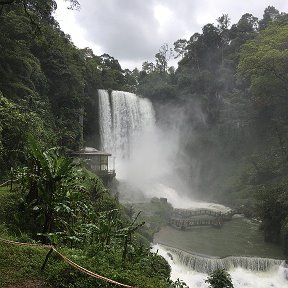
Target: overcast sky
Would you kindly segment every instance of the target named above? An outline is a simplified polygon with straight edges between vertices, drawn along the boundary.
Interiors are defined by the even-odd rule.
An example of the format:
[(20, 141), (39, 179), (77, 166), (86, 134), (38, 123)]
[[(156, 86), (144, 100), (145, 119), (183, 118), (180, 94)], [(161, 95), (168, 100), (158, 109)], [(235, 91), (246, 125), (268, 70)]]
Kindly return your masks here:
[(215, 23), (217, 18), (223, 14), (228, 14), (232, 24), (237, 23), (241, 16), (246, 13), (250, 13), (259, 18), (262, 18), (265, 7), (273, 6), (281, 12), (288, 12), (288, 1), (284, 0), (164, 0), (79, 0), (81, 7), (80, 11), (71, 11), (66, 8), (68, 4), (61, 0), (57, 0), (58, 6), (55, 16), (63, 31), (71, 36), (72, 40), (76, 46), (80, 48), (89, 47), (93, 49), (95, 55), (100, 55), (106, 53), (118, 59), (123, 69), (127, 68), (132, 69), (136, 67), (141, 68), (141, 64), (145, 61), (154, 61), (154, 57), (163, 43), (168, 43), (171, 48), (173, 48), (173, 43), (177, 40), (181, 38), (189, 39), (195, 32), (201, 32), (201, 28), (208, 23)]

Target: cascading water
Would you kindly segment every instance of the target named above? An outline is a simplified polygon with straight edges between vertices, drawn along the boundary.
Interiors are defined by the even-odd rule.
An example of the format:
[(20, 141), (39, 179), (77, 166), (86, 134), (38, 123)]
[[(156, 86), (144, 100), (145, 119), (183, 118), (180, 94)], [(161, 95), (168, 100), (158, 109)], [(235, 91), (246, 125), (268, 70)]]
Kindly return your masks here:
[(151, 102), (147, 99), (138, 97), (132, 93), (120, 91), (112, 91), (110, 95), (107, 90), (99, 90), (99, 103), (100, 125), (100, 133), (102, 149), (110, 152), (121, 161), (123, 159), (128, 159), (132, 153), (132, 143), (139, 134), (154, 127), (155, 119), (154, 111)]
[(217, 258), (207, 257), (196, 255), (174, 248), (170, 247), (166, 247), (166, 250), (171, 252), (177, 258), (177, 262), (179, 262), (183, 265), (195, 271), (202, 273), (210, 273), (217, 269), (222, 269), (229, 270), (240, 267), (251, 271), (268, 271), (275, 266), (280, 266), (283, 262), (283, 260), (265, 258), (257, 257), (238, 257), (230, 256), (222, 258)]
[(165, 258), (171, 267), (171, 279), (175, 281), (179, 278), (185, 282), (190, 288), (198, 287), (199, 288), (208, 288), (208, 284), (204, 282), (208, 278), (208, 273), (217, 268), (226, 268), (231, 276), (234, 288), (284, 288), (288, 287), (288, 270), (287, 265), (281, 260), (250, 257), (227, 257), (222, 259), (212, 258), (207, 258), (203, 256), (193, 255), (177, 249), (164, 247), (161, 245), (154, 245), (152, 251), (157, 253)]
[[(107, 90), (99, 90), (99, 110), (101, 149), (112, 154), (116, 159), (116, 168), (117, 178), (120, 182), (119, 190), (125, 192), (127, 199), (132, 199), (137, 200), (139, 194), (141, 199), (155, 197), (164, 197), (176, 207), (181, 208), (197, 207), (198, 204), (183, 195), (178, 195), (177, 191), (179, 186), (182, 193), (185, 189), (183, 183), (175, 172), (175, 165), (178, 154), (178, 147), (179, 131), (171, 129), (165, 132), (156, 125), (155, 114), (152, 104), (148, 99), (140, 97), (132, 93), (120, 91), (113, 91), (109, 94)], [(200, 207), (206, 207), (208, 203), (202, 203)]]
[(169, 202), (173, 202), (177, 199), (180, 206), (180, 202), (187, 204), (189, 202), (178, 196), (175, 190), (167, 185), (167, 179), (172, 179), (173, 171), (173, 157), (175, 157), (177, 152), (177, 135), (166, 133), (165, 134), (156, 126), (155, 115), (151, 102), (148, 99), (140, 97), (132, 93), (120, 91), (113, 91), (109, 94), (107, 90), (99, 90), (99, 109), (101, 148), (105, 151), (110, 152), (116, 159), (116, 169), (117, 177), (120, 181), (120, 192), (124, 190), (126, 195), (132, 190), (131, 194), (126, 198), (130, 199), (137, 194), (146, 197), (167, 197)]

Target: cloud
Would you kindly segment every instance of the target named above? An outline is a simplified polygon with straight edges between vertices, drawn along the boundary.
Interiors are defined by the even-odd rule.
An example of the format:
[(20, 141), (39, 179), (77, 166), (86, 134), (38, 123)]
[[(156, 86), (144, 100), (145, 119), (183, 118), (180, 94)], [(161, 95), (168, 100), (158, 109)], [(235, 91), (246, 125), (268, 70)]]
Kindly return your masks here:
[(78, 13), (76, 17), (78, 23), (86, 29), (90, 41), (98, 43), (105, 52), (117, 58), (127, 61), (138, 61), (144, 58), (148, 58), (155, 54), (153, 41), (155, 40), (154, 34), (158, 24), (154, 16), (153, 6), (149, 4), (149, 1), (143, 1), (127, 0), (123, 1), (109, 0), (100, 1), (86, 0), (82, 5), (82, 13)]
[(181, 38), (188, 38), (196, 32), (200, 32), (202, 27), (208, 23), (215, 23), (217, 18), (223, 14), (228, 14), (233, 23), (237, 23), (241, 16), (246, 13), (250, 13), (257, 17), (261, 18), (266, 7), (270, 5), (274, 6), (280, 11), (284, 12), (288, 10), (288, 2), (280, 0), (268, 0), (256, 1), (244, 0), (240, 1), (222, 0), (194, 0), (196, 1), (186, 0), (177, 1), (173, 0), (151, 0), (147, 1), (139, 0), (85, 0), (81, 1), (81, 12), (65, 10), (63, 1), (58, 0), (59, 11), (56, 14), (56, 18), (65, 32), (71, 35), (76, 45), (81, 47), (88, 46), (92, 48), (96, 54), (107, 53), (119, 60), (121, 64), (132, 65), (136, 63), (139, 68), (142, 62), (147, 61), (153, 61), (155, 55), (159, 50), (162, 44), (167, 43), (172, 47), (174, 42)]

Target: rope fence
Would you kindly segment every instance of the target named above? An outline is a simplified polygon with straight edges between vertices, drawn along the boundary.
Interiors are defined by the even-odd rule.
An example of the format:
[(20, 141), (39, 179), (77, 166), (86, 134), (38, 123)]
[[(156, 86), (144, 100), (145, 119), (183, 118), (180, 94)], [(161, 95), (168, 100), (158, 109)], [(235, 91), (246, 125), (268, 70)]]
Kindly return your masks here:
[(4, 187), (9, 185), (8, 184), (10, 183), (10, 180), (8, 180), (0, 184), (0, 187)]
[(48, 257), (51, 253), (53, 251), (65, 262), (75, 269), (94, 278), (103, 280), (103, 281), (120, 286), (130, 288), (136, 288), (136, 287), (124, 284), (100, 275), (93, 272), (79, 265), (68, 258), (55, 249), (56, 248), (52, 245), (37, 244), (31, 243), (24, 243), (0, 238), (0, 242), (6, 243), (7, 244), (19, 246), (34, 247), (38, 247), (48, 249), (50, 250), (42, 267), (43, 268), (48, 259)]

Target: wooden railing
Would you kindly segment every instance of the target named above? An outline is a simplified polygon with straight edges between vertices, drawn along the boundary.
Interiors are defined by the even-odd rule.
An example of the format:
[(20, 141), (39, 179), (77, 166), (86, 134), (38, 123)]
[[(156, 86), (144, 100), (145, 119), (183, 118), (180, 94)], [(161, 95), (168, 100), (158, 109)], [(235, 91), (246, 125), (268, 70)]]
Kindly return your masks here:
[[(231, 220), (234, 211), (230, 211), (226, 213), (205, 209), (194, 210), (180, 209), (174, 209), (172, 213), (169, 221), (170, 225), (178, 229), (182, 229), (184, 230), (190, 227), (197, 226), (213, 226), (220, 227), (223, 225), (224, 221)], [(208, 216), (211, 218), (205, 218), (197, 216)]]
[(210, 219), (179, 219), (171, 218), (170, 221), (170, 225), (176, 228), (184, 230), (190, 227), (197, 226), (213, 226), (220, 227), (223, 225), (224, 219), (220, 218)]
[(95, 171), (95, 175), (96, 174), (99, 176), (114, 176), (116, 175), (115, 170), (99, 170)]
[(225, 215), (229, 215), (229, 213), (224, 213), (211, 210), (206, 209), (194, 210), (178, 209), (174, 209), (172, 215), (176, 217), (180, 217), (185, 218), (194, 216), (205, 215), (216, 217), (222, 216)]

